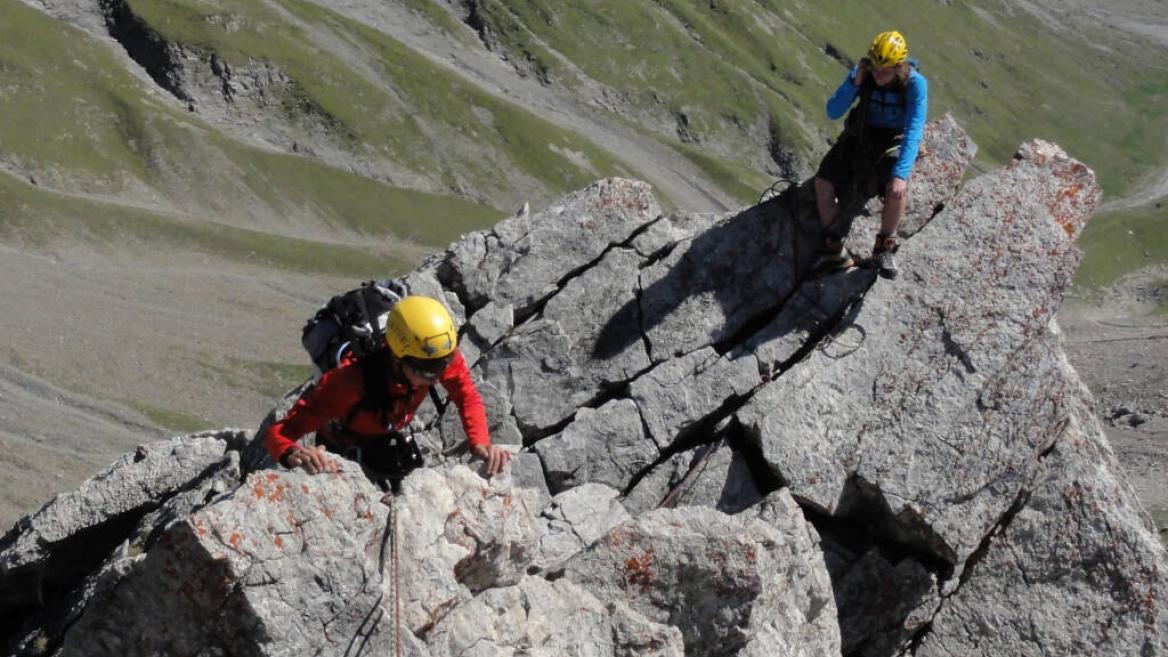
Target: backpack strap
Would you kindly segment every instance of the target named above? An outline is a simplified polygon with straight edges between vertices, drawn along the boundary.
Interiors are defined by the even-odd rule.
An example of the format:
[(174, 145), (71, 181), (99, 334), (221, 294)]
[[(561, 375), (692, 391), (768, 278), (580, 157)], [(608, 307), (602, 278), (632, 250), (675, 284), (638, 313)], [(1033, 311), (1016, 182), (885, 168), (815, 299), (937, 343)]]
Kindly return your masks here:
[[(388, 349), (384, 348), (357, 360), (362, 373), (363, 385), (363, 396), (352, 406), (346, 415), (343, 424), (347, 427), (358, 412), (365, 410), (377, 412), (381, 423), (385, 424), (392, 401), (389, 394), (388, 375), (392, 366), (392, 356)], [(428, 387), (428, 393), (439, 415), (443, 414), (448, 404), (448, 400), (443, 400), (433, 385)]]
[[(867, 123), (866, 119), (871, 101), (872, 93), (877, 90), (869, 71), (859, 90), (859, 103), (845, 119), (845, 129), (853, 131), (862, 147), (865, 141)], [(898, 103), (902, 111), (907, 109), (908, 86), (912, 71), (919, 70), (919, 63), (917, 59), (911, 57), (908, 61), (910, 70), (909, 79), (903, 84), (889, 89), (888, 92), (896, 92), (898, 96)], [(885, 91), (881, 91), (882, 97)]]
[(388, 374), (391, 363), (389, 349), (379, 349), (373, 353), (358, 359), (357, 364), (362, 372), (363, 388), (362, 397), (349, 409), (342, 426), (347, 427), (358, 412), (365, 410), (373, 411), (379, 414), (379, 419), (383, 424), (388, 414), (388, 409), (391, 401), (389, 397)]
[(428, 392), (432, 402), (440, 415), (444, 414), (448, 402), (443, 400), (436, 390), (435, 386), (431, 385)]

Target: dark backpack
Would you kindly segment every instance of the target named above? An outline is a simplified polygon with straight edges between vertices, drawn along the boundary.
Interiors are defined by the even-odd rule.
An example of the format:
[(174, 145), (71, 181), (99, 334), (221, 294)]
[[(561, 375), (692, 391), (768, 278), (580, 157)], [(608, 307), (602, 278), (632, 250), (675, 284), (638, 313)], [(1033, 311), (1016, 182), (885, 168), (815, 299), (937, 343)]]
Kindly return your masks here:
[(312, 361), (322, 372), (336, 367), (346, 353), (350, 352), (359, 359), (367, 357), (384, 348), (385, 329), (388, 316), (394, 305), (402, 298), (408, 295), (408, 288), (403, 282), (391, 279), (367, 281), (357, 288), (333, 297), (306, 322), (302, 332), (302, 344)]
[[(302, 332), (302, 344), (314, 364), (323, 372), (335, 368), (348, 353), (355, 355), (364, 380), (364, 394), (345, 419), (346, 426), (357, 411), (364, 409), (379, 412), (384, 416), (389, 402), (387, 376), (391, 359), (389, 350), (385, 345), (385, 331), (388, 315), (397, 302), (409, 294), (408, 285), (394, 278), (363, 282), (360, 287), (333, 297), (306, 322)], [(432, 386), (428, 392), (436, 408), (441, 412), (446, 406)]]

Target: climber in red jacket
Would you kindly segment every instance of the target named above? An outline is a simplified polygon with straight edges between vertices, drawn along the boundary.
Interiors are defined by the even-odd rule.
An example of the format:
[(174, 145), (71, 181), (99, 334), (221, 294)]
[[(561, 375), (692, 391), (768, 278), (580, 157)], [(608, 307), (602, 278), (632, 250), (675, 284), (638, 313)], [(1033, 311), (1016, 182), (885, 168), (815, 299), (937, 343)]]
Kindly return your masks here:
[[(324, 372), (317, 384), (300, 397), (283, 419), (272, 424), (264, 435), (265, 446), (274, 460), (289, 468), (300, 468), (311, 474), (338, 470), (329, 453), (344, 455), (387, 477), (394, 485), (423, 462), (419, 448), (409, 435), (402, 433), (433, 384), (440, 383), (457, 407), (472, 453), (486, 462), (488, 477), (501, 472), (510, 460), (510, 452), (490, 443), (484, 406), (457, 345), (457, 335), (451, 316), (440, 302), (425, 296), (406, 296), (393, 307), (386, 322), (386, 348), (362, 359), (348, 358), (335, 368)], [(296, 441), (312, 432), (317, 432), (317, 447), (303, 447)]]

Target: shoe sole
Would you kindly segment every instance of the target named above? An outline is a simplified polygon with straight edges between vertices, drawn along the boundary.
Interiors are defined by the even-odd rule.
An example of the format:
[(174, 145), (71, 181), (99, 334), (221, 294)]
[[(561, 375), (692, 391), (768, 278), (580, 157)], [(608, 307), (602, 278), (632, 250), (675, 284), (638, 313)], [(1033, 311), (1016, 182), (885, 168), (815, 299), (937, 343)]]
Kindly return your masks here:
[(823, 264), (812, 268), (811, 273), (814, 274), (827, 274), (846, 270), (858, 266), (854, 259), (849, 258), (848, 260), (839, 263)]

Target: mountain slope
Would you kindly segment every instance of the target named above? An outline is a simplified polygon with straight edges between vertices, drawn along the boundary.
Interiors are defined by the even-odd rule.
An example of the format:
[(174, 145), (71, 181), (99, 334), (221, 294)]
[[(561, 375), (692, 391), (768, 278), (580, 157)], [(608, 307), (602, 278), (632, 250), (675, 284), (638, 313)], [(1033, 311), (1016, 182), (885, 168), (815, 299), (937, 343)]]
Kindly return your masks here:
[[(737, 213), (663, 213), (648, 184), (625, 179), (603, 179), (556, 202), (468, 235), (406, 276), (411, 284), (447, 301), (467, 329), (461, 348), (476, 375), (496, 442), (518, 450), (505, 471), (485, 481), (483, 465), (458, 448), (465, 440), (455, 408), (421, 407), (410, 432), (428, 459), (386, 496), (356, 463), (338, 456), (337, 473), (311, 475), (273, 465), (261, 438), (226, 429), (142, 445), (0, 536), (0, 641), (8, 653), (134, 657), (167, 654), (297, 655), (406, 654), (446, 657), (494, 654), (927, 657), (1023, 655), (1162, 655), (1168, 648), (1168, 555), (1115, 461), (1086, 389), (1066, 359), (1055, 317), (1080, 256), (1073, 242), (1101, 199), (1092, 171), (1047, 141), (1026, 142), (1011, 163), (960, 185), (974, 145), (949, 116), (926, 130), (920, 203), (908, 218), (919, 230), (905, 240), (902, 277), (893, 284), (866, 268), (822, 276), (814, 270), (818, 223), (809, 184)], [(268, 418), (274, 422), (297, 396), (291, 392)]]
[[(850, 1), (824, 7), (764, 0), (555, 3), (536, 0), (350, 0), (340, 3), (294, 0), (0, 0), (0, 234), (5, 280), (0, 336), (13, 377), (84, 401), (78, 408), (116, 406), (133, 435), (256, 422), (275, 395), (305, 372), (298, 327), (328, 296), (368, 278), (405, 271), (461, 234), (493, 223), (529, 200), (536, 207), (599, 176), (626, 175), (649, 181), (668, 210), (726, 210), (751, 202), (779, 176), (806, 176), (839, 128), (822, 115), (822, 103), (875, 30), (892, 25), (905, 31), (933, 86), (932, 115), (951, 109), (979, 142), (979, 166), (1008, 160), (1018, 142), (1036, 136), (1054, 139), (1097, 171), (1105, 193), (1124, 193), (1164, 165), (1165, 44), (1155, 39), (1025, 10), (1035, 3), (911, 1), (893, 10)], [(1130, 219), (1099, 218), (1083, 237), (1095, 281), (1106, 283), (1131, 269), (1134, 235), (1148, 235), (1163, 211), (1137, 208)], [(78, 436), (73, 421), (51, 421), (41, 437), (18, 436), (30, 453), (54, 459), (48, 445), (117, 445), (126, 439), (95, 414), (93, 435)], [(44, 412), (33, 396), (9, 395), (12, 416)]]

